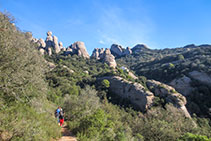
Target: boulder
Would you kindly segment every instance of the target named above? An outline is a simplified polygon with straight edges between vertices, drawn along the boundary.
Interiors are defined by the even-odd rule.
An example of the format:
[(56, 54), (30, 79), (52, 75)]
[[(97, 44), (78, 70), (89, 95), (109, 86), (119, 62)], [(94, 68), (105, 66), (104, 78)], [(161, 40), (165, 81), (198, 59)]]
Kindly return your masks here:
[(62, 49), (61, 47), (61, 51), (65, 51), (63, 52), (67, 51), (67, 49), (63, 47)]
[(84, 71), (84, 73), (89, 74), (89, 71), (85, 70), (87, 71)]
[[(38, 43), (38, 39), (34, 38), (32, 38), (31, 42), (34, 43)], [(39, 44), (38, 45), (39, 47)]]
[(67, 69), (70, 73), (74, 73), (75, 72), (67, 67), (68, 66), (63, 65), (63, 68)]
[(111, 48), (110, 49), (111, 53), (115, 56), (118, 57), (122, 56), (123, 50), (122, 46), (117, 44), (112, 44)]
[(53, 45), (55, 52), (55, 53), (59, 53), (60, 51), (60, 47), (58, 43), (58, 38), (55, 36), (53, 36)]
[(110, 49), (106, 49), (104, 52), (103, 56), (102, 59), (103, 57), (103, 62), (109, 65), (109, 67), (116, 68), (117, 64), (116, 65), (115, 57), (111, 54)]
[(92, 53), (91, 58), (98, 60), (102, 59), (104, 51), (104, 48), (98, 49), (100, 48), (95, 48)]
[(72, 48), (74, 55), (75, 53), (79, 56), (81, 56), (85, 58), (89, 58), (89, 55), (86, 49), (84, 42), (78, 41), (76, 42), (71, 45), (71, 50)]
[(44, 55), (45, 51), (43, 48), (39, 48), (40, 53), (43, 55)]
[(185, 97), (181, 94), (179, 93), (172, 87), (157, 81), (153, 80), (147, 80), (147, 86), (151, 92), (152, 91), (154, 94), (154, 95), (160, 98), (163, 98), (164, 99), (166, 103), (170, 103), (172, 104), (181, 111), (184, 115), (185, 116), (190, 118), (190, 115), (187, 110), (185, 106), (187, 102)]
[(47, 47), (46, 46), (46, 43), (45, 42), (41, 37), (38, 41), (39, 46), (43, 48)]
[(45, 39), (46, 44), (46, 48), (53, 47), (53, 40), (52, 33), (53, 32), (49, 31), (47, 33), (46, 41)]
[(60, 40), (59, 45), (60, 46), (58, 47), (63, 48), (63, 44)]
[(192, 91), (194, 91), (194, 89), (191, 85), (190, 82), (191, 84), (191, 79), (189, 77), (185, 76), (183, 76), (183, 77), (172, 80), (169, 84), (170, 85), (173, 87), (179, 92), (183, 95), (186, 96), (190, 94), (191, 94)]
[(47, 36), (52, 36), (52, 32), (50, 31), (48, 31), (47, 34)]
[(122, 55), (127, 55), (132, 54), (132, 49), (131, 51), (130, 47), (127, 47), (125, 51), (124, 49), (124, 53), (123, 51)]
[(51, 56), (52, 54), (52, 50), (49, 46), (49, 48), (47, 48), (48, 55)]
[(109, 88), (111, 92), (118, 95), (123, 98), (126, 98), (131, 101), (130, 102), (136, 106), (140, 109), (140, 111), (144, 112), (149, 108), (152, 106), (153, 102), (154, 94), (144, 88), (141, 84), (137, 83), (130, 82), (118, 76), (111, 76), (109, 77), (103, 77), (102, 80), (105, 79), (107, 79), (110, 83), (110, 88)]
[(194, 79), (200, 81), (200, 82), (205, 84), (209, 86), (211, 86), (211, 75), (206, 74), (208, 73), (196, 71), (193, 71), (189, 73), (189, 76)]
[(100, 59), (99, 56), (98, 48), (95, 48), (92, 53), (91, 58), (98, 60)]

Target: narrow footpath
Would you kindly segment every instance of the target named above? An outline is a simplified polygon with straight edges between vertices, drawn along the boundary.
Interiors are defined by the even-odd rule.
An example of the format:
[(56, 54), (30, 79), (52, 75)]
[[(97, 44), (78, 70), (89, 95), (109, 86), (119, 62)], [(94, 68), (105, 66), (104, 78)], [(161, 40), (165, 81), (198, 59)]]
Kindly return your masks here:
[(77, 140), (73, 135), (68, 129), (66, 125), (64, 123), (64, 125), (61, 129), (62, 137), (57, 141), (77, 141)]

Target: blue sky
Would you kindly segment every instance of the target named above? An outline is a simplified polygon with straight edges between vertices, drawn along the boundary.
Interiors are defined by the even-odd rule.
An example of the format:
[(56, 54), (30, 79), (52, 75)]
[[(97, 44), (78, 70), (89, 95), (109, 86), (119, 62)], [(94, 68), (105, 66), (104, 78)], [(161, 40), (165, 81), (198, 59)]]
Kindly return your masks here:
[(109, 48), (113, 42), (125, 47), (129, 46), (132, 47), (139, 43), (146, 44), (149, 48), (158, 49), (180, 47), (193, 43), (198, 45), (201, 44), (211, 44), (211, 0), (0, 0), (0, 12), (5, 10), (12, 14), (16, 19), (16, 24), (22, 31), (31, 31), (36, 38), (46, 38), (46, 32), (50, 30), (58, 37), (59, 41), (63, 42), (64, 46), (68, 46), (76, 41), (84, 41), (90, 55), (94, 48)]

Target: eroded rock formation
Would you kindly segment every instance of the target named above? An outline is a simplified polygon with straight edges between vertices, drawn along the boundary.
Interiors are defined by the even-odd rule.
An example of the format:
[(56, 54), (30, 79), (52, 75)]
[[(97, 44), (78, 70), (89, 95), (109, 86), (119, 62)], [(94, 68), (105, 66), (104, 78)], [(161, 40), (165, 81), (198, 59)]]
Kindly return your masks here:
[(199, 81), (200, 82), (209, 86), (211, 86), (211, 75), (206, 74), (208, 73), (196, 71), (193, 71), (189, 73), (189, 76), (194, 79)]
[(116, 57), (120, 57), (126, 55), (132, 54), (132, 50), (128, 47), (125, 49), (120, 45), (116, 44), (112, 44), (112, 45), (110, 49), (112, 54)]
[(110, 91), (118, 95), (123, 98), (126, 98), (131, 101), (130, 102), (136, 106), (143, 112), (144, 112), (149, 108), (152, 106), (153, 102), (154, 94), (149, 91), (146, 90), (141, 84), (137, 83), (130, 82), (118, 76), (113, 76), (111, 77), (106, 77), (102, 78), (105, 79), (109, 80), (110, 84), (110, 88), (108, 89), (112, 90)]
[(112, 44), (110, 50), (113, 55), (118, 57), (121, 56), (122, 56), (123, 50), (122, 46), (117, 44)]
[(126, 55), (132, 54), (132, 49), (131, 51), (130, 47), (125, 48), (127, 49), (122, 53), (123, 56)]
[(117, 64), (116, 65), (115, 57), (111, 54), (110, 49), (106, 49), (104, 52), (103, 56), (102, 59), (103, 57), (103, 62), (104, 62), (110, 66), (108, 67), (116, 68)]
[(70, 54), (77, 54), (77, 55), (85, 58), (89, 58), (89, 55), (86, 49), (84, 42), (78, 41), (74, 43), (66, 50), (69, 51)]
[(185, 76), (183, 76), (183, 77), (172, 80), (169, 84), (170, 85), (173, 87), (179, 92), (185, 96), (189, 95), (194, 89), (191, 85), (191, 81), (192, 81), (189, 77)]
[(59, 44), (58, 43), (58, 38), (55, 36), (53, 36), (53, 45), (55, 52), (55, 53), (59, 53), (61, 49), (60, 48)]
[(183, 113), (186, 117), (190, 117), (190, 115), (187, 110), (185, 106), (187, 102), (185, 97), (181, 94), (179, 93), (172, 87), (157, 81), (153, 80), (148, 80), (147, 83), (148, 88), (154, 93), (154, 95), (164, 99), (166, 103), (171, 103)]
[(95, 48), (92, 53), (91, 58), (93, 58), (97, 60), (98, 60), (102, 59), (104, 51), (104, 48)]

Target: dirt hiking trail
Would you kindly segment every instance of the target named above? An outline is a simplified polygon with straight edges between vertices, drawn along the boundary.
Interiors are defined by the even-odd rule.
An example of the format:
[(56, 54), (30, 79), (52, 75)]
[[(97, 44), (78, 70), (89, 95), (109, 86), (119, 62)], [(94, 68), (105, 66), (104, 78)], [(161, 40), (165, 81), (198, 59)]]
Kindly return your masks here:
[(62, 137), (57, 141), (77, 141), (77, 140), (73, 135), (68, 129), (66, 125), (65, 123), (61, 129)]

